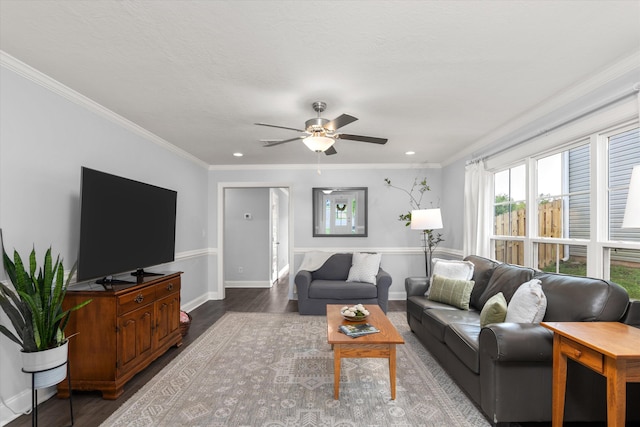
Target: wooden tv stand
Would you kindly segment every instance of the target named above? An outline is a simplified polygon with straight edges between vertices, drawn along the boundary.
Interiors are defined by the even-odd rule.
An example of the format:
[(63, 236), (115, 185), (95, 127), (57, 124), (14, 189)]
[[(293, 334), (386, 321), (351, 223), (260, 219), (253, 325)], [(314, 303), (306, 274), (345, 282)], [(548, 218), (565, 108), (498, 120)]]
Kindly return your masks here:
[[(104, 399), (117, 399), (123, 392), (123, 387), (130, 379), (173, 346), (180, 346), (182, 342), (179, 320), (180, 316), (180, 271), (160, 276), (144, 277), (136, 283), (113, 285), (110, 289), (96, 284), (82, 284), (68, 289), (63, 305), (65, 309), (88, 299), (94, 299), (90, 304), (72, 313), (65, 333), (69, 338), (69, 362), (72, 390), (100, 390)], [(57, 397), (67, 398), (70, 394), (67, 380), (58, 384)]]

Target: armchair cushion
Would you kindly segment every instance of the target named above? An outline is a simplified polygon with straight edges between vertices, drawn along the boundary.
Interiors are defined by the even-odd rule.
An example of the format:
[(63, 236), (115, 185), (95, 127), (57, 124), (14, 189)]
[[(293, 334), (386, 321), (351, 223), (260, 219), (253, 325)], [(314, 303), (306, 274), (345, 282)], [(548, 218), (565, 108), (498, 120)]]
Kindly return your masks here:
[(353, 254), (351, 267), (348, 274), (347, 282), (360, 282), (376, 284), (376, 276), (380, 266), (381, 254), (377, 253), (359, 253), (357, 252)]
[(314, 299), (324, 299), (351, 300), (377, 298), (377, 289), (375, 285), (369, 283), (357, 282), (352, 282), (345, 285), (345, 282), (328, 280), (315, 280), (310, 284), (308, 297)]

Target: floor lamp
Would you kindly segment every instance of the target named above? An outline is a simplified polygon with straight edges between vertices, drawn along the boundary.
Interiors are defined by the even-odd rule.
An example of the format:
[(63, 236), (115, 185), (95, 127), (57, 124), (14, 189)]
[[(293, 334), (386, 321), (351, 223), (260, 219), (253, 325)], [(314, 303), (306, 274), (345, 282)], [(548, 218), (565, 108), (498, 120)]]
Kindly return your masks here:
[(411, 213), (411, 229), (423, 230), (423, 249), (425, 258), (426, 276), (428, 279), (429, 275), (429, 263), (435, 246), (442, 240), (439, 235), (435, 239), (432, 232), (435, 229), (439, 229), (443, 228), (441, 213), (440, 208), (434, 208), (428, 209), (413, 210)]
[(622, 225), (622, 228), (640, 228), (640, 165), (635, 165), (633, 168), (629, 187), (624, 217)]

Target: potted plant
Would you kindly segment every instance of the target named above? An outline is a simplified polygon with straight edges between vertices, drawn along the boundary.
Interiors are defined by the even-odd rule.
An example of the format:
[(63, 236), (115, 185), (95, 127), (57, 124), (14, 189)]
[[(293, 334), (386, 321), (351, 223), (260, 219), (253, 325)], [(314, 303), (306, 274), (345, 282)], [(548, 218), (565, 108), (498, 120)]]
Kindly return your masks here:
[[(398, 220), (405, 223), (406, 228), (411, 226), (412, 214), (412, 210), (422, 210), (421, 204), (425, 192), (431, 191), (430, 187), (427, 183), (427, 178), (425, 177), (419, 182), (417, 176), (409, 190), (393, 185), (388, 177), (384, 179), (385, 184), (389, 187), (401, 190), (409, 196), (409, 202), (411, 210), (406, 213), (399, 214)], [(433, 259), (433, 253), (439, 243), (443, 242), (442, 234), (429, 229), (422, 230), (423, 236), (423, 249), (425, 256), (425, 266), (426, 276), (429, 277), (429, 260)]]
[(3, 264), (7, 275), (16, 292), (0, 281), (0, 305), (13, 326), (15, 334), (3, 325), (0, 325), (0, 332), (21, 346), (23, 358), (23, 371), (28, 372), (39, 372), (36, 376), (36, 389), (56, 384), (66, 377), (67, 339), (64, 334), (64, 330), (69, 320), (70, 313), (88, 304), (91, 299), (64, 311), (62, 305), (70, 280), (75, 271), (75, 264), (65, 282), (64, 277), (64, 268), (59, 256), (53, 264), (50, 247), (46, 252), (42, 266), (37, 267), (35, 247), (30, 254), (28, 272), (19, 254), (14, 250), (13, 261), (7, 254), (2, 243)]

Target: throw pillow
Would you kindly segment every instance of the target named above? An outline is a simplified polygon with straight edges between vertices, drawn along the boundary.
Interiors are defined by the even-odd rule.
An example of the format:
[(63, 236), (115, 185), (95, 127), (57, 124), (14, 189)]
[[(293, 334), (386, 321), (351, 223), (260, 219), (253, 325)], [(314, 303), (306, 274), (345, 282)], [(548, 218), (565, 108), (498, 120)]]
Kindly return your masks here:
[[(431, 284), (435, 275), (457, 280), (463, 280), (467, 281), (472, 279), (474, 270), (474, 265), (471, 261), (448, 260), (436, 258), (433, 258), (432, 263), (432, 269)], [(428, 296), (430, 290), (430, 286), (425, 294)]]
[(518, 287), (508, 305), (507, 313), (505, 321), (519, 323), (539, 323), (542, 321), (546, 311), (547, 301), (541, 285), (541, 281), (537, 279), (533, 279)]
[(353, 254), (352, 261), (352, 265), (349, 271), (347, 282), (362, 282), (376, 284), (376, 276), (379, 270), (381, 259), (381, 254), (377, 253), (359, 253), (357, 252)]
[(501, 291), (499, 293), (490, 298), (485, 304), (480, 314), (480, 322), (481, 328), (492, 323), (501, 323), (505, 321), (508, 307), (507, 302)]
[(474, 285), (473, 281), (451, 279), (438, 275), (433, 275), (432, 280), (431, 289), (428, 296), (428, 299), (457, 307), (464, 310), (469, 310), (469, 302), (472, 289)]

